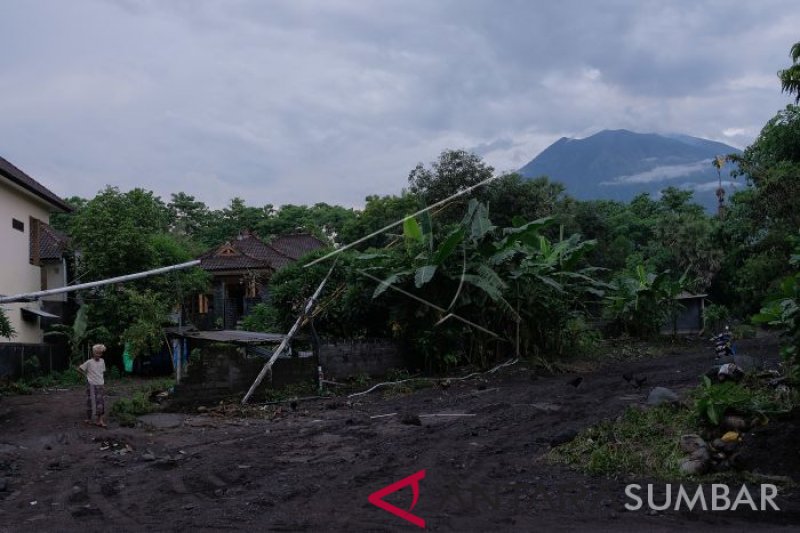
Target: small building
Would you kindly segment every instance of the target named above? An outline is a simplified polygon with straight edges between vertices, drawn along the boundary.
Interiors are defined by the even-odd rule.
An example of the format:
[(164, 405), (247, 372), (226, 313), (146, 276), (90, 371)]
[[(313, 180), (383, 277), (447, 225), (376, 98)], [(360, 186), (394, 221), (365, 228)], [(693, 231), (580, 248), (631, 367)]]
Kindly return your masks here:
[(308, 253), (326, 246), (323, 241), (308, 233), (300, 233), (277, 236), (267, 242), (249, 231), (243, 231), (235, 238), (211, 250), (200, 256), (200, 266), (212, 276), (212, 293), (196, 295), (187, 307), (187, 319), (200, 330), (221, 329), (235, 329), (242, 317), (246, 316), (255, 305), (268, 301), (269, 295), (268, 285), (273, 273), (295, 262)]
[(704, 316), (705, 300), (708, 294), (694, 294), (684, 291), (674, 298), (682, 305), (673, 320), (669, 320), (663, 326), (661, 332), (664, 334), (696, 334), (701, 332), (704, 328)]

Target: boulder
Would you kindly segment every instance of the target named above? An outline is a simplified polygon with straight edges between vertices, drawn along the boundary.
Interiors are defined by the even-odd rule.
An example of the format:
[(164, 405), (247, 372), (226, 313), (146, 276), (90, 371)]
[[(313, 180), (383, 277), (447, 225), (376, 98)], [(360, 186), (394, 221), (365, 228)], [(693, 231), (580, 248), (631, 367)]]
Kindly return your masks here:
[(701, 449), (707, 449), (707, 444), (699, 435), (695, 434), (685, 434), (680, 437), (680, 446), (681, 450), (687, 453), (692, 454)]
[(705, 461), (690, 459), (686, 459), (681, 463), (680, 467), (680, 471), (685, 474), (690, 475), (695, 475), (700, 474), (704, 472), (706, 468), (706, 463)]
[(647, 399), (647, 404), (652, 406), (668, 403), (672, 404), (679, 403), (680, 399), (676, 392), (664, 387), (654, 387), (651, 391)]

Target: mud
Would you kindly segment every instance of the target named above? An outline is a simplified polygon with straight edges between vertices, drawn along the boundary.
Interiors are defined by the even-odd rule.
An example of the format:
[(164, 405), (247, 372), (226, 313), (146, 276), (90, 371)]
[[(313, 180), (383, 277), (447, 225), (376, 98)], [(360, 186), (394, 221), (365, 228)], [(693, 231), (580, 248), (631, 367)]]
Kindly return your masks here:
[[(106, 430), (83, 425), (84, 391), (68, 390), (5, 398), (0, 405), (0, 531), (412, 531), (419, 528), (367, 502), (371, 492), (425, 469), (414, 513), (433, 531), (710, 530), (769, 530), (800, 525), (800, 495), (796, 489), (783, 491), (776, 500), (781, 511), (751, 512), (626, 511), (625, 485), (665, 482), (636, 478), (614, 479), (587, 476), (545, 460), (551, 443), (568, 440), (579, 430), (622, 412), (629, 405), (644, 404), (650, 388), (663, 385), (679, 392), (696, 385), (711, 362), (712, 351), (703, 343), (680, 345), (659, 358), (609, 364), (589, 373), (541, 377), (519, 362), (494, 374), (390, 397), (379, 391), (357, 398), (306, 402), (271, 419), (224, 418), (201, 414), (149, 418), (151, 423), (134, 429), (112, 426)], [(739, 351), (774, 359), (778, 349), (773, 341), (742, 341)], [(385, 497), (388, 502), (408, 510), (412, 492), (407, 488)], [(771, 464), (765, 452), (760, 472), (785, 476), (781, 461)], [(630, 385), (621, 375), (631, 372), (648, 378), (641, 390)], [(774, 449), (796, 454), (797, 447), (780, 442)], [(111, 384), (108, 405), (123, 394)], [(757, 449), (769, 449), (767, 441)]]

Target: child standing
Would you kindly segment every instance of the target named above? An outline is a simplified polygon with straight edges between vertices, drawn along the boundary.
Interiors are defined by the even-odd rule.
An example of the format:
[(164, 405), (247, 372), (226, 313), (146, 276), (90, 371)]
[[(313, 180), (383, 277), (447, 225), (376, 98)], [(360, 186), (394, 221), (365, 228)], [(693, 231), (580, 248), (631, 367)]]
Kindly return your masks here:
[(85, 422), (88, 424), (94, 422), (97, 426), (106, 427), (104, 419), (104, 377), (103, 375), (106, 370), (105, 362), (102, 358), (106, 348), (103, 344), (97, 344), (92, 347), (92, 358), (77, 367), (77, 370), (87, 378), (87, 418)]

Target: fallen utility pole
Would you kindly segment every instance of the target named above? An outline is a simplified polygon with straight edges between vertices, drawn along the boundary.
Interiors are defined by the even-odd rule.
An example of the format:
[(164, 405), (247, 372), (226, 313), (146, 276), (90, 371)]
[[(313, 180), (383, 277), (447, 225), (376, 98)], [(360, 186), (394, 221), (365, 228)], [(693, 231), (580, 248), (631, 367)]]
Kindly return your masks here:
[(307, 302), (302, 313), (298, 317), (296, 321), (281, 343), (275, 350), (270, 358), (260, 372), (241, 402), (241, 404), (246, 404), (251, 396), (262, 381), (268, 372), (271, 372), (273, 364), (281, 354), (288, 346), (292, 338), (310, 315), (322, 290), (334, 269), (337, 263), (334, 262), (327, 274), (311, 297)]
[(47, 290), (10, 296), (0, 296), (0, 304), (8, 303), (34, 301), (43, 297), (86, 289), (117, 283), (129, 281), (181, 269), (192, 267), (200, 264), (200, 260), (195, 260), (183, 263), (127, 275), (70, 286)]

